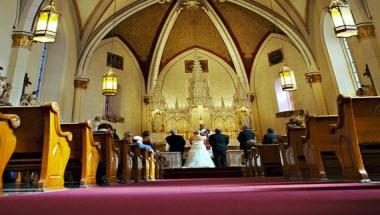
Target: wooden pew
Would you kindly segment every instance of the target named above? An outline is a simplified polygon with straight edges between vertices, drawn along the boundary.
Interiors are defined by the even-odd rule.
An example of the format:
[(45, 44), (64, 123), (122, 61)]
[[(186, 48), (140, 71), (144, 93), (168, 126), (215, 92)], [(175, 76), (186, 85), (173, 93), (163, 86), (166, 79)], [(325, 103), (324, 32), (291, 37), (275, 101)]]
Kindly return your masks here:
[(141, 154), (139, 146), (136, 144), (131, 144), (130, 147), (132, 155), (132, 173), (131, 178), (136, 182), (142, 179), (142, 157), (139, 155)]
[(337, 147), (338, 157), (342, 165), (344, 178), (348, 179), (365, 181), (369, 181), (368, 174), (363, 159), (366, 155), (375, 156), (376, 158), (380, 158), (380, 96), (360, 97), (345, 97), (341, 95), (338, 98), (338, 110), (339, 116), (337, 124), (331, 124), (330, 129), (331, 133), (337, 135)]
[[(325, 164), (329, 163), (333, 163), (332, 158), (329, 158), (330, 162), (327, 160), (327, 156), (333, 156), (336, 152), (336, 141), (337, 143), (336, 135), (332, 135), (329, 130), (329, 124), (337, 123), (339, 117), (335, 115), (331, 115), (329, 116), (306, 116), (306, 134), (304, 146), (304, 152), (306, 160), (310, 168), (310, 177), (318, 179), (326, 179), (327, 177), (326, 169)], [(335, 162), (334, 166), (331, 168), (340, 169), (340, 166), (338, 162)], [(326, 157), (325, 161), (322, 157), (322, 153)], [(336, 172), (334, 175), (338, 175)]]
[(118, 169), (118, 178), (124, 183), (130, 182), (132, 179), (133, 159), (133, 153), (131, 148), (127, 140), (115, 140), (116, 145), (119, 149), (119, 155), (120, 161)]
[[(66, 169), (66, 175), (70, 175), (73, 183), (78, 184), (83, 187), (96, 185), (96, 173), (100, 157), (100, 144), (95, 142), (93, 136), (92, 130), (90, 126), (89, 122), (81, 122), (83, 123), (71, 124), (61, 124), (62, 130), (71, 132), (73, 134), (73, 138), (70, 143), (71, 152), (69, 162)], [(65, 184), (69, 185), (67, 179)]]
[(257, 162), (259, 169), (259, 175), (264, 176), (283, 175), (283, 163), (279, 144), (260, 144), (256, 145), (257, 154), (253, 156), (258, 156)]
[(142, 166), (141, 177), (142, 180), (149, 180), (149, 166), (150, 164), (148, 159), (149, 155), (149, 154), (148, 150), (144, 149), (140, 149), (140, 158), (142, 162)]
[(112, 133), (109, 132), (97, 131), (93, 133), (95, 142), (96, 142), (100, 143), (101, 149), (101, 154), (97, 172), (98, 177), (97, 183), (104, 184), (109, 184), (116, 183), (117, 181), (117, 171), (119, 159), (118, 156), (118, 151), (115, 144), (112, 134)]
[(22, 122), (19, 128), (14, 131), (17, 141), (16, 149), (9, 162), (5, 170), (14, 171), (39, 171), (39, 179), (35, 187), (43, 189), (56, 189), (63, 188), (64, 184), (64, 176), (65, 170), (70, 154), (70, 150), (68, 142), (72, 139), (72, 134), (69, 132), (63, 132), (60, 125), (58, 104), (54, 102), (51, 102), (41, 106), (25, 107), (0, 107), (0, 112), (5, 113), (18, 115)]
[(0, 113), (0, 167), (0, 195), (3, 185), (3, 175), (5, 168), (15, 149), (16, 145), (16, 137), (14, 134), (13, 129), (19, 127), (20, 123), (19, 117), (16, 115), (7, 114), (7, 115)]
[(288, 127), (287, 130), (288, 143), (287, 144), (284, 148), (285, 152), (285, 156), (286, 162), (288, 165), (288, 171), (289, 177), (300, 178), (305, 178), (309, 177), (309, 168), (306, 162), (306, 161), (303, 150), (303, 139), (302, 137), (306, 135), (306, 129), (303, 127)]

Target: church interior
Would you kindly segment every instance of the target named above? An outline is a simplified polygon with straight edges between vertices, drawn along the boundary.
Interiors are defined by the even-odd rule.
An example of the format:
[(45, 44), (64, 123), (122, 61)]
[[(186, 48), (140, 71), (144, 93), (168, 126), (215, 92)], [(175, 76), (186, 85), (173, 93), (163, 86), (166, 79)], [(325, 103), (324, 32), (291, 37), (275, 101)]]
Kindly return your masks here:
[[(146, 214), (157, 213), (170, 214), (379, 214), (380, 186), (380, 51), (380, 0), (0, 0), (0, 148), (0, 214), (100, 214), (123, 213)], [(188, 166), (189, 161), (203, 161), (205, 156), (213, 161), (212, 166)], [(226, 142), (214, 139), (219, 135), (226, 137)], [(172, 135), (182, 138), (169, 141)], [(226, 146), (218, 152), (221, 143)], [(245, 131), (253, 135), (247, 138)]]

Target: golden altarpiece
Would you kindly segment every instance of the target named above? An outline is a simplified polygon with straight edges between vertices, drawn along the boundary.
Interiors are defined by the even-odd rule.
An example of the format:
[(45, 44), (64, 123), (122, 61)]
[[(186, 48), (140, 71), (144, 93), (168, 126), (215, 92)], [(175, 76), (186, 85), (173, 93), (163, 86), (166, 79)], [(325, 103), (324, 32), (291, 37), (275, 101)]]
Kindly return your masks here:
[(187, 81), (188, 95), (183, 95), (187, 97), (187, 104), (181, 107), (176, 99), (175, 104), (167, 104), (165, 97), (162, 94), (162, 83), (157, 83), (150, 101), (150, 120), (151, 130), (158, 136), (165, 137), (170, 130), (174, 128), (178, 130), (180, 134), (184, 136), (187, 141), (191, 135), (195, 128), (199, 128), (199, 124), (203, 123), (212, 131), (216, 128), (222, 129), (224, 133), (230, 136), (232, 145), (237, 145), (236, 138), (239, 132), (239, 128), (243, 125), (247, 125), (252, 126), (252, 105), (249, 94), (244, 91), (241, 84), (235, 85), (235, 92), (231, 92), (233, 95), (232, 105), (225, 105), (223, 96), (218, 104), (215, 103), (213, 98), (210, 94), (209, 81), (202, 71), (202, 66), (199, 57), (194, 57), (191, 76)]

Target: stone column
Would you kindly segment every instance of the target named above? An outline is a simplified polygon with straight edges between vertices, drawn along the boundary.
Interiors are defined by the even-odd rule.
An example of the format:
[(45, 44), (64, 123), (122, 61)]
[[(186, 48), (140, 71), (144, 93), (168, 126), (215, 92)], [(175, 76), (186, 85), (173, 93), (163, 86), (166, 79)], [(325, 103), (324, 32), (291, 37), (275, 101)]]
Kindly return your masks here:
[(74, 92), (73, 111), (72, 118), (72, 122), (78, 122), (82, 120), (81, 112), (82, 100), (83, 94), (87, 88), (88, 85), (90, 80), (87, 78), (76, 78), (74, 81), (74, 85), (75, 89)]
[(317, 110), (317, 114), (320, 115), (327, 115), (328, 113), (327, 107), (324, 94), (322, 88), (321, 84), (322, 78), (320, 73), (318, 72), (308, 72), (310, 73), (306, 73), (305, 76), (310, 85), (311, 86), (315, 102), (316, 102)]
[(9, 102), (13, 105), (17, 106), (20, 105), (20, 100), (22, 95), (23, 83), (24, 77), (27, 71), (29, 56), (33, 42), (33, 38), (31, 34), (23, 33), (14, 33), (12, 36), (12, 49), (8, 73), (6, 74), (7, 80), (11, 83), (12, 87), (10, 93)]

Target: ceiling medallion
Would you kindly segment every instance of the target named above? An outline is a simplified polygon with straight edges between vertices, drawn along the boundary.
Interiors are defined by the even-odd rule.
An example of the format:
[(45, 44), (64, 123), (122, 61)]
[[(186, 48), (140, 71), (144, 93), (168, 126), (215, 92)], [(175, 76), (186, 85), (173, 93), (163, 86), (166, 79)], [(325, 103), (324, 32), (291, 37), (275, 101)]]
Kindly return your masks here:
[(203, 7), (205, 4), (204, 0), (181, 0), (180, 3), (182, 7), (189, 8), (194, 8)]
[[(178, 0), (181, 7), (182, 8), (195, 8), (204, 7), (205, 5), (205, 0)], [(167, 3), (169, 3), (173, 1), (171, 0), (158, 0), (158, 3), (162, 4)]]

